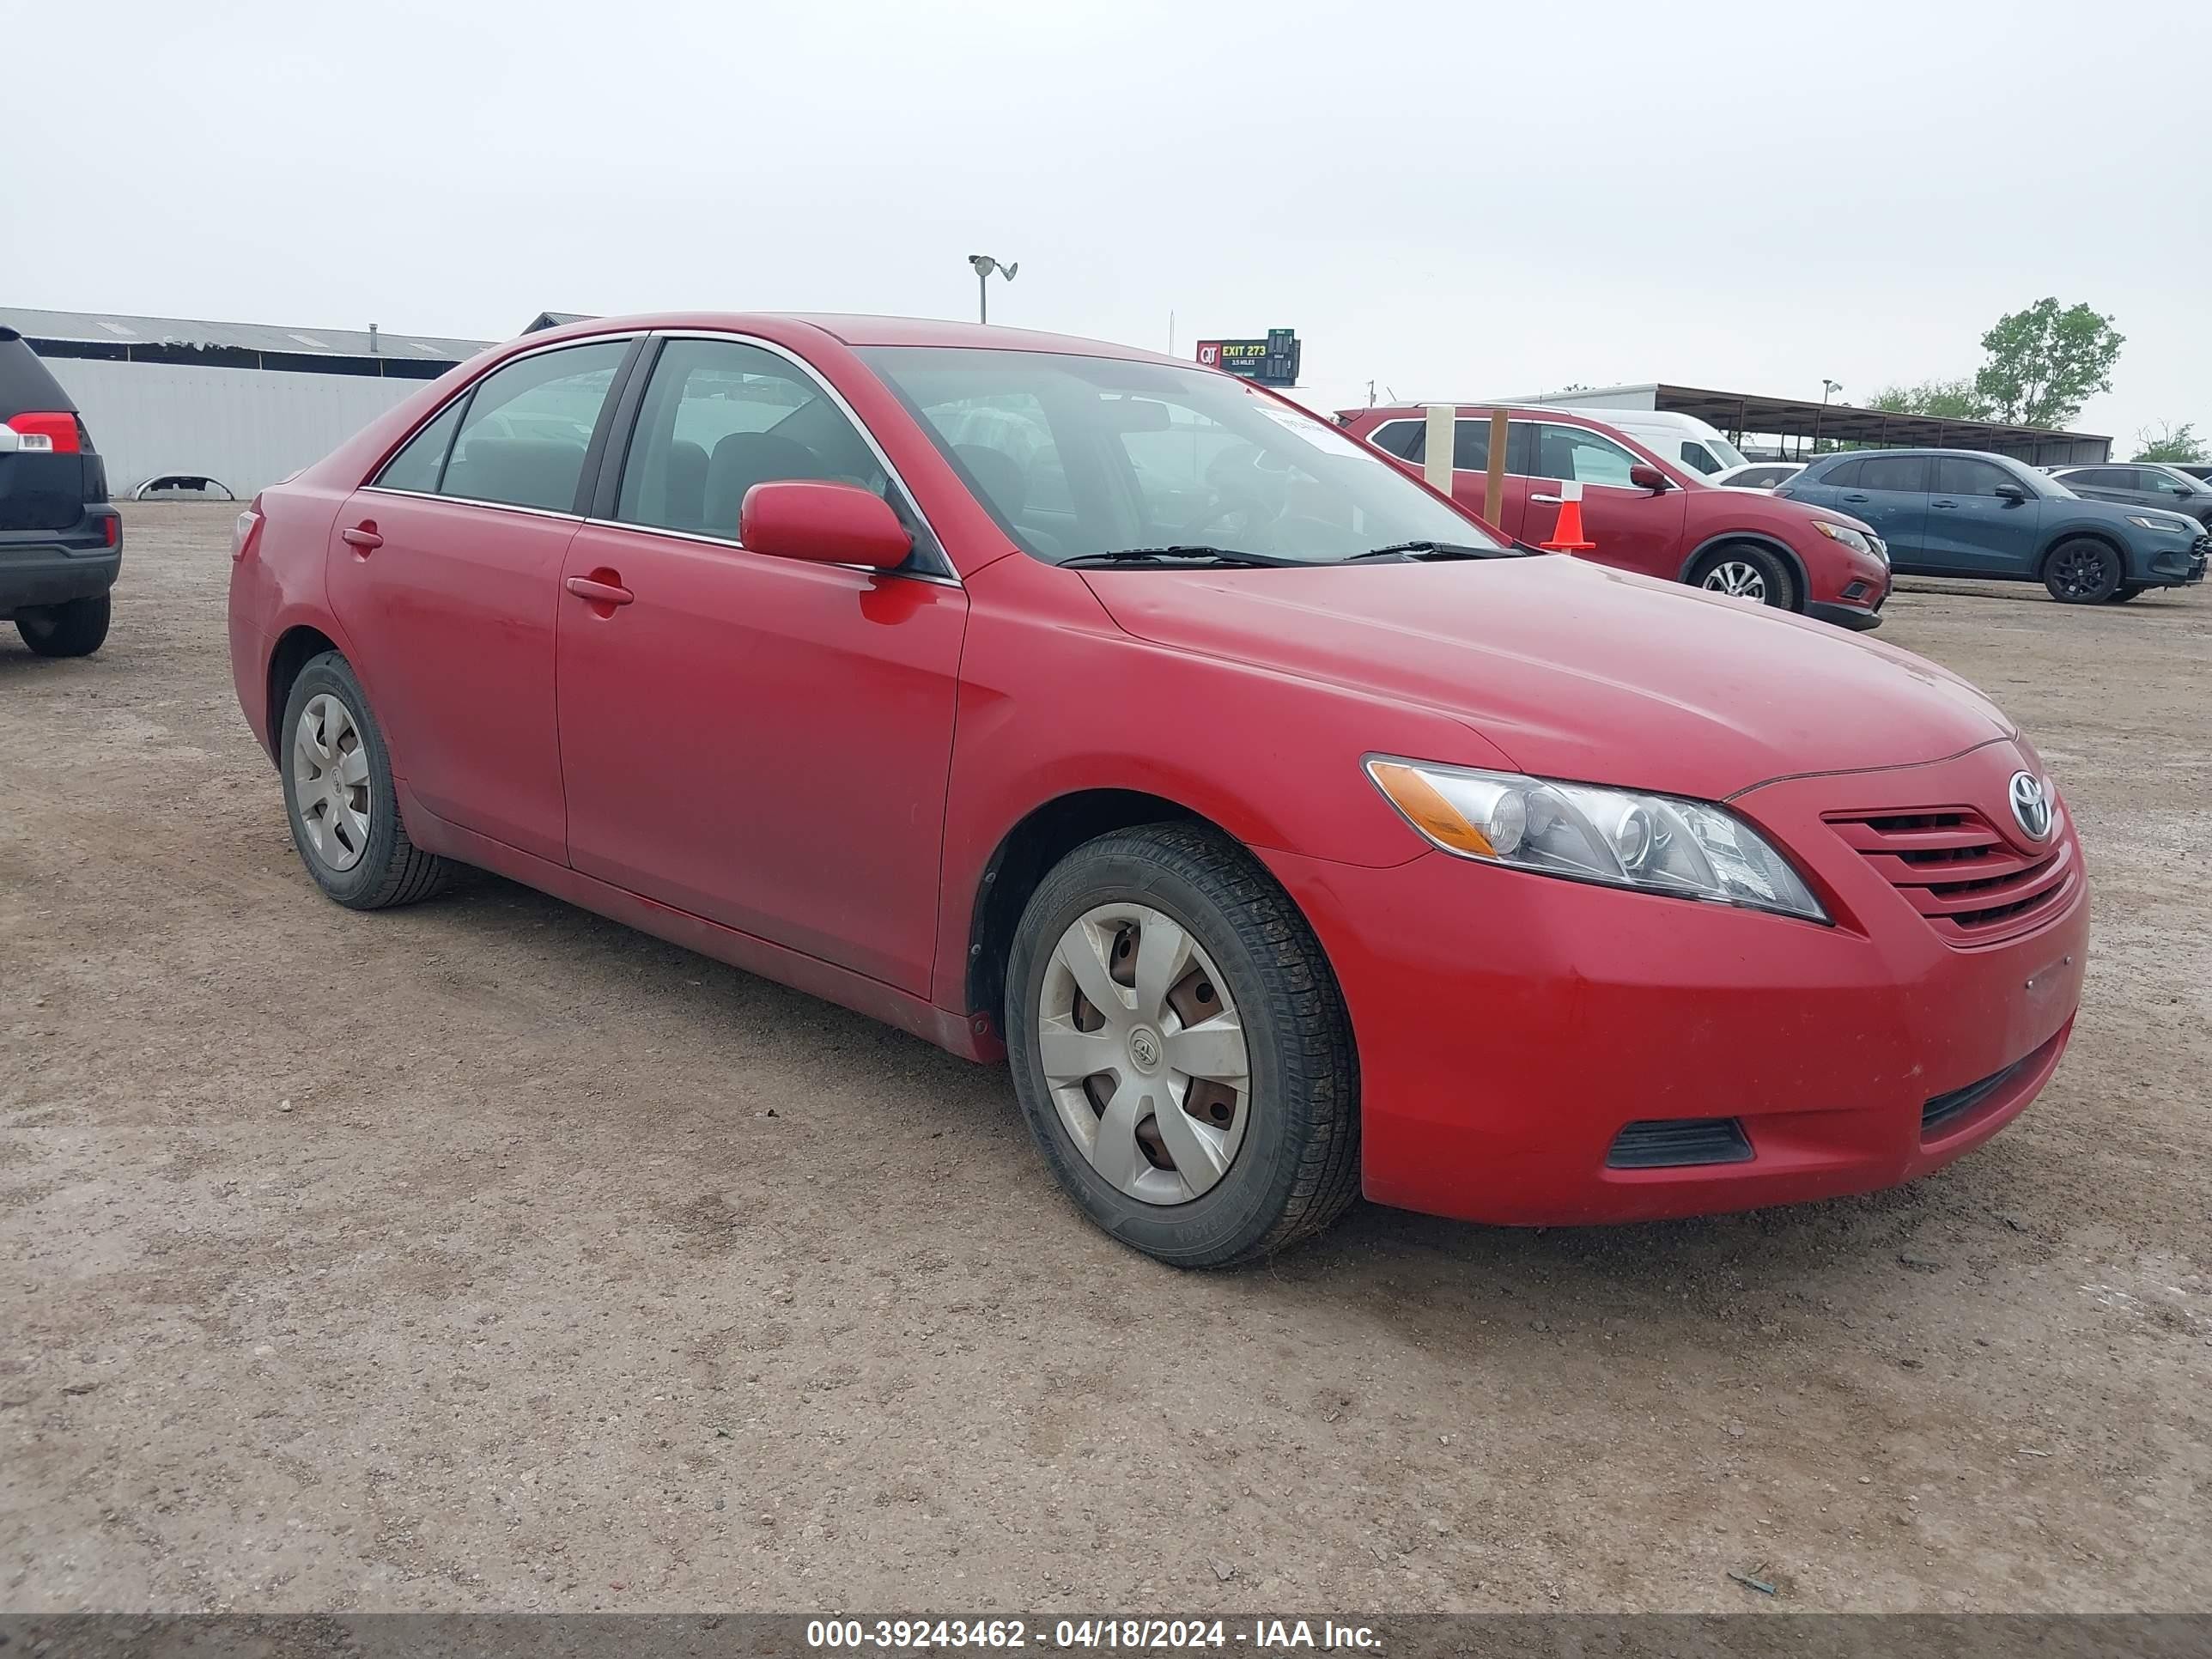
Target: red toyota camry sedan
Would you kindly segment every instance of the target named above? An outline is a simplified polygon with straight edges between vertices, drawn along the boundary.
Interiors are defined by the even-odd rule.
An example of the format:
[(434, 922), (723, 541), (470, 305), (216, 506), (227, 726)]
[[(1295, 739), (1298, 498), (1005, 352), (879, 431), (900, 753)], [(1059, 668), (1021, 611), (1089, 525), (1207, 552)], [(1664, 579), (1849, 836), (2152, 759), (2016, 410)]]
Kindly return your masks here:
[(1742, 601), (1511, 546), (1346, 433), (1225, 374), (1081, 339), (891, 319), (700, 314), (595, 321), (527, 337), (458, 368), (241, 515), (229, 599), (236, 693), (274, 763), (301, 860), (330, 898), (366, 910), (425, 898), (459, 865), (481, 866), (1011, 1069), (1019, 1103), (1052, 1173), (1096, 1224), (1169, 1263), (1214, 1267), (1276, 1250), (1326, 1226), (1354, 1196), (1481, 1222), (1561, 1224), (1686, 1215), (1861, 1192), (1923, 1174), (1992, 1136), (2045, 1085), (2069, 1036), (2084, 969), (2088, 901), (2075, 831), (2034, 750), (1997, 708), (1958, 678), (1909, 654)]

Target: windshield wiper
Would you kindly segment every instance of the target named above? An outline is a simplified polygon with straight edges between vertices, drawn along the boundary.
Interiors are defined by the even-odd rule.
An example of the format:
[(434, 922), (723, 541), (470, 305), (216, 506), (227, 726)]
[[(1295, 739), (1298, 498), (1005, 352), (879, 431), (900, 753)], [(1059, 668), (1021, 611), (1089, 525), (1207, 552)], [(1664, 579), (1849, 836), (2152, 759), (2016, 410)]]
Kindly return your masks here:
[(1378, 547), (1351, 556), (1343, 562), (1352, 562), (1389, 557), (1429, 560), (1506, 558), (1523, 556), (1516, 548), (1474, 545), (1419, 538)]
[(1077, 556), (1060, 561), (1062, 568), (1109, 567), (1125, 564), (1164, 563), (1195, 563), (1258, 568), (1309, 566), (1311, 561), (1290, 559), (1201, 544), (1180, 544), (1158, 547), (1128, 549)]

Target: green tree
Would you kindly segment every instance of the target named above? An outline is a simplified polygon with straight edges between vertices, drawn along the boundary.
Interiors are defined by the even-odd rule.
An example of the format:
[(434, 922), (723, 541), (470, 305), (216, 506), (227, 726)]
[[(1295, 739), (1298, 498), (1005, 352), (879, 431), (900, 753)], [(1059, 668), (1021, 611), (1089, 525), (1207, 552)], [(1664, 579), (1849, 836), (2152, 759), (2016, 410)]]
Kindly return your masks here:
[(1962, 376), (1954, 379), (1929, 380), (1913, 386), (1893, 385), (1877, 393), (1868, 406), (1881, 410), (1963, 420), (1984, 420), (1993, 413), (1991, 403), (1978, 391), (1972, 379)]
[(2205, 461), (2212, 452), (2212, 447), (2195, 434), (2192, 423), (2162, 422), (2155, 431), (2148, 427), (2139, 430), (2137, 436), (2140, 451), (2132, 459), (2140, 462), (2168, 463), (2195, 463)]
[(1990, 358), (1975, 375), (1974, 387), (1992, 406), (1997, 418), (2014, 423), (2040, 428), (2057, 428), (2073, 419), (2090, 395), (2110, 391), (2112, 369), (2124, 340), (2107, 318), (2082, 303), (2062, 309), (2056, 297), (2046, 297), (2025, 310), (2002, 316), (1980, 342)]

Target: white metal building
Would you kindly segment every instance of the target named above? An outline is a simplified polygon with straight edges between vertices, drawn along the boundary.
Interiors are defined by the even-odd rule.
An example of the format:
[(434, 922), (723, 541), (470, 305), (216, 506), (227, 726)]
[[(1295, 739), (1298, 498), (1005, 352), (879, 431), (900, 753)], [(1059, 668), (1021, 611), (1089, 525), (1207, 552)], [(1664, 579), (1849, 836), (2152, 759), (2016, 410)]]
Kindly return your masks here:
[(371, 330), (362, 331), (0, 307), (0, 325), (21, 333), (74, 400), (106, 463), (112, 494), (119, 499), (167, 481), (211, 481), (242, 499), (328, 453), (376, 416), (489, 343)]

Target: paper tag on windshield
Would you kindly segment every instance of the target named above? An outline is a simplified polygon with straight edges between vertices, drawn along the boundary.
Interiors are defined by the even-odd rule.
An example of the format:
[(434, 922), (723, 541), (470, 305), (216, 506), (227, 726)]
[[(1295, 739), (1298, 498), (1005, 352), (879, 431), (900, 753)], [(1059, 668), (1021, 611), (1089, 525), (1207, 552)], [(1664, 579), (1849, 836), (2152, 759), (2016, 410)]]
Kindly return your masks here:
[(1260, 404), (1259, 412), (1284, 428), (1296, 433), (1311, 441), (1315, 434), (1325, 436), (1330, 430), (1325, 424), (1309, 416), (1271, 404)]

